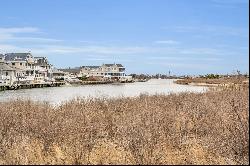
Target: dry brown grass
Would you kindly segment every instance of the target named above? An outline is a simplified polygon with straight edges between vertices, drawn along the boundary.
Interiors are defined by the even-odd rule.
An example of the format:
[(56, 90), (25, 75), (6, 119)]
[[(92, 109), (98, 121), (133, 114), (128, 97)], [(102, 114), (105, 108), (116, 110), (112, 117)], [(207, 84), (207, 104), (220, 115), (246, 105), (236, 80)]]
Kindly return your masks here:
[(224, 78), (211, 79), (201, 78), (192, 78), (180, 79), (176, 81), (174, 81), (178, 84), (182, 84), (197, 83), (216, 84), (236, 84), (249, 85), (249, 83), (243, 83), (248, 80), (249, 80), (248, 78), (244, 77), (232, 77), (226, 78), (226, 77)]
[(249, 164), (249, 158), (248, 156), (249, 152), (249, 89), (225, 90), (219, 91), (211, 91), (201, 94), (186, 93), (180, 94), (148, 96), (144, 95), (134, 98), (106, 99), (79, 99), (65, 103), (55, 108), (46, 103), (37, 103), (29, 101), (16, 101), (0, 103), (0, 164)]

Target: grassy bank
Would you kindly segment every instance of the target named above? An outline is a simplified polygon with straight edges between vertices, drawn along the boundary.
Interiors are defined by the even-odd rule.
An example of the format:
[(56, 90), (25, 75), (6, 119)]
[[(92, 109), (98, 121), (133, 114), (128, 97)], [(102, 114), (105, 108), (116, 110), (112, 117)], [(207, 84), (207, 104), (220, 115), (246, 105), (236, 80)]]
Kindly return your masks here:
[(58, 107), (54, 108), (46, 103), (36, 103), (29, 101), (14, 101), (6, 103), (0, 103), (0, 164), (248, 164), (249, 160), (248, 156), (249, 152), (249, 98), (249, 93), (248, 89), (212, 91), (202, 94), (185, 93), (178, 95), (173, 94), (168, 96), (160, 95), (150, 96), (142, 95), (136, 98), (122, 98), (113, 100), (105, 99), (98, 99), (76, 100), (65, 103)]

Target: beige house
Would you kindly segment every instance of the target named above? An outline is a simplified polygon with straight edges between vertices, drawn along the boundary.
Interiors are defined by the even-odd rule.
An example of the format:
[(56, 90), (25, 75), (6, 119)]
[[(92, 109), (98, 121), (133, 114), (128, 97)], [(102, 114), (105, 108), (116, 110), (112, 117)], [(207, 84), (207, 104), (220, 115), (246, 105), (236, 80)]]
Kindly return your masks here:
[(11, 67), (5, 63), (4, 62), (0, 62), (0, 83), (2, 84), (11, 85), (15, 82), (17, 81), (17, 77), (16, 76), (20, 74), (21, 71), (18, 70)]
[(53, 77), (53, 74), (52, 65), (51, 65), (46, 57), (34, 57), (35, 61), (34, 65), (36, 70), (37, 70), (35, 80), (39, 81), (40, 80), (50, 81)]
[(52, 70), (52, 80), (55, 81), (60, 81), (65, 79), (65, 77), (66, 73), (62, 71), (55, 68), (53, 69)]
[(101, 66), (82, 66), (79, 75), (82, 76), (91, 77), (91, 76), (95, 77), (106, 78), (116, 79), (119, 80), (120, 78), (125, 76), (125, 67), (123, 65), (119, 64), (104, 64)]
[(13, 68), (18, 69), (24, 71), (20, 73), (15, 77), (19, 77), (21, 79), (25, 77), (25, 76), (28, 77), (28, 80), (33, 80), (31, 79), (35, 77), (36, 70), (35, 67), (35, 61), (31, 53), (9, 53), (5, 54), (5, 60), (8, 65)]
[(17, 72), (16, 75), (18, 81), (26, 81), (39, 82), (43, 82), (51, 79), (52, 77), (52, 65), (50, 65), (46, 57), (33, 57), (31, 53), (8, 53), (4, 55), (4, 61), (11, 67), (15, 69), (20, 71), (21, 72)]

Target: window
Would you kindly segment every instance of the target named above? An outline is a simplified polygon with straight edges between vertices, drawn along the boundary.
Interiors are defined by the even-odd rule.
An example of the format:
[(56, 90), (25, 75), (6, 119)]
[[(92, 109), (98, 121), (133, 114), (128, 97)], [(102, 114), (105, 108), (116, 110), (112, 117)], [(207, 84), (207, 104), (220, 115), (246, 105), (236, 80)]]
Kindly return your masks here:
[(15, 63), (12, 63), (13, 66), (15, 66)]
[(22, 66), (22, 63), (20, 63), (20, 66)]

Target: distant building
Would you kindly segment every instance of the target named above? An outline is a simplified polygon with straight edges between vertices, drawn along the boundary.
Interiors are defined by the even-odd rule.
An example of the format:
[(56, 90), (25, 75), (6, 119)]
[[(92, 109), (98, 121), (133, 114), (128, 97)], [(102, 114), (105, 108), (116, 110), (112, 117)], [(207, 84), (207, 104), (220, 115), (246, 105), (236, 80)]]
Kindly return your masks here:
[(81, 69), (79, 68), (70, 68), (66, 69), (58, 69), (61, 71), (65, 72), (66, 75), (70, 77), (78, 77), (80, 73)]
[(65, 72), (62, 71), (57, 69), (52, 69), (52, 79), (55, 80), (64, 80), (65, 78), (65, 74), (66, 76)]
[(104, 64), (101, 66), (83, 66), (81, 67), (80, 76), (93, 77), (98, 77), (103, 78), (105, 77), (109, 78), (108, 77), (112, 79), (117, 79), (119, 80), (120, 78), (125, 76), (125, 68), (124, 66), (120, 64), (115, 64), (115, 63), (113, 64)]
[(52, 70), (52, 66), (49, 62), (46, 57), (34, 57), (35, 61), (35, 64), (34, 65), (37, 70), (38, 68), (38, 71), (36, 75), (37, 77), (36, 76), (35, 80), (42, 79), (47, 80), (51, 80), (53, 77)]

